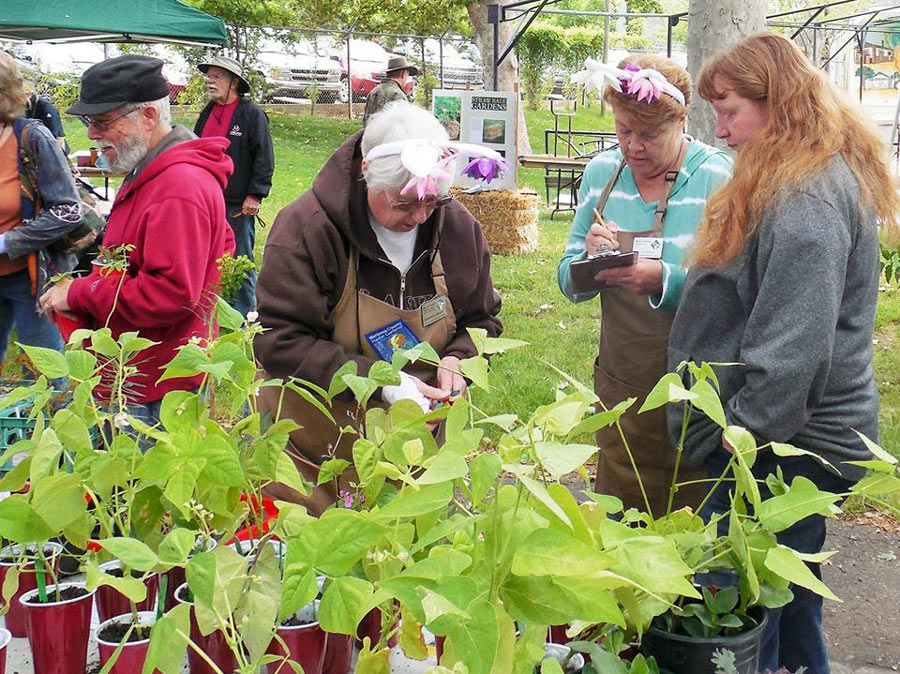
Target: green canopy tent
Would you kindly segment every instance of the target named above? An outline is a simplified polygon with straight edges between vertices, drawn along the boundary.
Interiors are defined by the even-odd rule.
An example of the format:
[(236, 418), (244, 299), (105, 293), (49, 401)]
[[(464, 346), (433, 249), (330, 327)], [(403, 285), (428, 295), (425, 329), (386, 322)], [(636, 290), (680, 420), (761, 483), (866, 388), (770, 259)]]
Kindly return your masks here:
[(228, 38), (223, 20), (175, 0), (97, 0), (90, 2), (83, 0), (1, 0), (0, 5), (0, 40), (44, 42), (72, 42), (83, 41), (106, 42), (161, 42), (226, 45)]

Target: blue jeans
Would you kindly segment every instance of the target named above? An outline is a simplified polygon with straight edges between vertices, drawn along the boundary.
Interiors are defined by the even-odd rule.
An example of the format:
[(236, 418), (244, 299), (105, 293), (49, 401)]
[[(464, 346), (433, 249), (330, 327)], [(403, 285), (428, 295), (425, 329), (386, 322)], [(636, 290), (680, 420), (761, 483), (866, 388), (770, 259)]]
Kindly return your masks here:
[[(4, 360), (7, 352), (9, 336), (14, 324), (17, 330), (19, 342), (26, 345), (52, 349), (61, 352), (63, 348), (63, 342), (57, 327), (50, 319), (37, 313), (35, 296), (31, 293), (31, 282), (27, 269), (0, 277), (0, 363)], [(60, 379), (50, 381), (58, 389), (65, 388), (66, 379)], [(29, 371), (25, 378), (33, 378)]]
[[(831, 674), (822, 625), (822, 597), (802, 587), (791, 585), (794, 599), (784, 607), (768, 610), (768, 622), (762, 636), (759, 669), (775, 671), (782, 667), (791, 672), (805, 666), (807, 674)], [(779, 457), (769, 450), (758, 454), (752, 473), (760, 480), (776, 472), (776, 465), (781, 467), (785, 481), (789, 483), (796, 477), (801, 475), (811, 480), (819, 489), (836, 493), (846, 492), (853, 483), (834, 474), (813, 459), (806, 457)], [(816, 553), (821, 551), (826, 537), (825, 517), (814, 514), (775, 536), (778, 542), (803, 553)], [(701, 514), (707, 522), (713, 515), (730, 510), (729, 493), (734, 482), (723, 482), (712, 496)], [(731, 457), (721, 446), (706, 460), (710, 478), (719, 478)], [(773, 495), (761, 481), (759, 487), (762, 498), (767, 499)], [(719, 524), (719, 535), (727, 535), (728, 519), (724, 518)], [(817, 578), (821, 579), (820, 564), (807, 563)]]
[[(254, 261), (255, 227), (255, 217), (250, 215), (241, 215), (233, 216), (232, 213), (239, 213), (241, 209), (241, 204), (226, 204), (228, 222), (233, 231), (235, 239), (235, 256), (245, 256)], [(257, 275), (256, 269), (252, 269), (242, 281), (239, 289), (229, 301), (230, 305), (244, 316), (251, 311), (255, 311), (256, 307), (255, 291)]]

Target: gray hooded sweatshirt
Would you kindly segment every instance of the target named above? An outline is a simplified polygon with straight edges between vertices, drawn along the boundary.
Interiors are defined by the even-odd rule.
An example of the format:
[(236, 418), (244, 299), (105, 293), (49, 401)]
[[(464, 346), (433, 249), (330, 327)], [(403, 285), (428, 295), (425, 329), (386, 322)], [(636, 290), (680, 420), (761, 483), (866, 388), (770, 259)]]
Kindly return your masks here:
[[(827, 161), (820, 173), (799, 188), (783, 192), (763, 214), (758, 227), (736, 259), (721, 268), (692, 268), (688, 273), (670, 337), (669, 370), (673, 371), (681, 361), (735, 363), (739, 365), (716, 368), (728, 423), (745, 427), (755, 435), (758, 443), (786, 442), (817, 454), (834, 464), (845, 478), (858, 481), (865, 470), (843, 462), (872, 458), (853, 428), (878, 441), (878, 396), (872, 367), (874, 318), (880, 274), (878, 237), (874, 212), (860, 203), (860, 188), (854, 175), (840, 155)], [(720, 429), (706, 416), (695, 409), (685, 439), (686, 455), (700, 466), (722, 441)], [(680, 438), (683, 407), (669, 406), (669, 430), (674, 445)]]

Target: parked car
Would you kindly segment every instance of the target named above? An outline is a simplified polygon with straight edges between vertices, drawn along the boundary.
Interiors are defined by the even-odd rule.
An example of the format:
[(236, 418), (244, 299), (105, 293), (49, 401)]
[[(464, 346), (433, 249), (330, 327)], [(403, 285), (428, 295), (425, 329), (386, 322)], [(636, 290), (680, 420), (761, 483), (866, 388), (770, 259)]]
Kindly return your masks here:
[[(332, 57), (340, 64), (341, 72), (341, 88), (339, 94), (339, 100), (343, 103), (349, 101), (351, 90), (355, 101), (363, 100), (370, 92), (387, 78), (386, 71), (387, 63), (392, 54), (376, 43), (362, 40), (351, 40), (350, 47), (350, 63), (348, 69), (346, 44), (335, 50)], [(415, 78), (411, 78), (407, 83), (405, 89), (406, 94), (411, 96), (415, 86)]]
[(272, 41), (264, 42), (258, 58), (261, 65), (260, 69), (269, 87), (268, 96), (271, 100), (278, 102), (290, 102), (296, 99), (309, 98), (310, 90), (314, 88), (318, 93), (318, 102), (333, 103), (337, 99), (341, 85), (341, 68), (330, 57), (325, 49), (308, 40), (304, 40), (293, 44), (282, 44)]
[[(408, 40), (397, 46), (396, 51), (405, 55), (413, 62), (422, 67), (422, 54), (424, 45), (425, 69), (437, 79), (441, 74), (441, 63), (443, 63), (443, 88), (447, 89), (482, 88), (484, 84), (483, 70), (482, 65), (466, 54), (449, 40), (445, 40), (442, 45), (437, 39), (429, 38), (424, 40), (424, 44), (418, 40)], [(472, 45), (475, 55), (478, 50)]]

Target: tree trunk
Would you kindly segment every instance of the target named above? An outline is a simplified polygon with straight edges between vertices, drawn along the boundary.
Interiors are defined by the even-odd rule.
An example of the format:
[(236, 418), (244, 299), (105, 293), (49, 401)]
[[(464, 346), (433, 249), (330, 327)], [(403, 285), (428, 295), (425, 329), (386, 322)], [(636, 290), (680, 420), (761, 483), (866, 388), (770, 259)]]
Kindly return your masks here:
[[(518, 74), (518, 62), (514, 50), (505, 58), (498, 70), (498, 86), (494, 87), (493, 74), (494, 53), (493, 48), (493, 25), (488, 22), (488, 5), (501, 3), (503, 0), (478, 0), (466, 6), (473, 33), (475, 43), (482, 56), (484, 73), (485, 90), (513, 91)], [(531, 148), (524, 116), (524, 106), (519, 102), (518, 109), (520, 133), (518, 145), (518, 154), (531, 154)], [(499, 31), (499, 48), (501, 53), (517, 21), (500, 22)]]
[[(688, 33), (686, 45), (688, 60), (688, 69), (695, 84), (705, 60), (725, 48), (749, 36), (765, 30), (766, 0), (690, 0)], [(698, 139), (711, 144), (715, 142), (715, 116), (712, 106), (695, 95), (688, 111), (690, 133)]]

